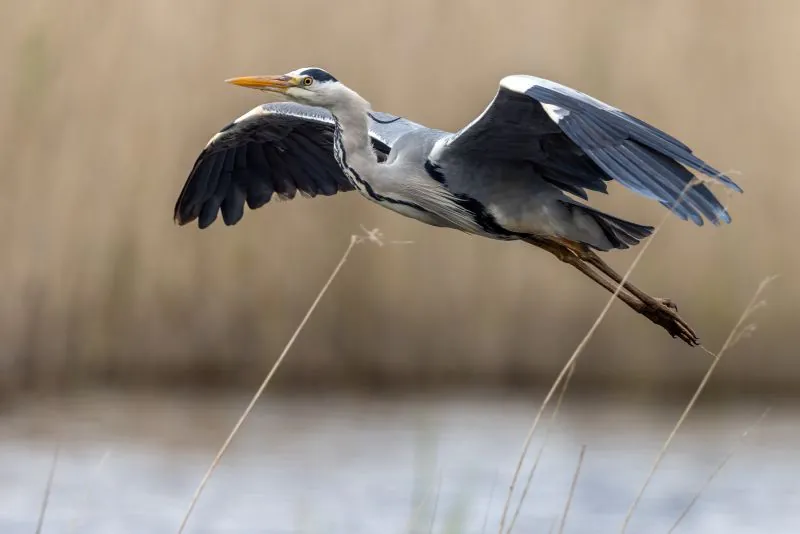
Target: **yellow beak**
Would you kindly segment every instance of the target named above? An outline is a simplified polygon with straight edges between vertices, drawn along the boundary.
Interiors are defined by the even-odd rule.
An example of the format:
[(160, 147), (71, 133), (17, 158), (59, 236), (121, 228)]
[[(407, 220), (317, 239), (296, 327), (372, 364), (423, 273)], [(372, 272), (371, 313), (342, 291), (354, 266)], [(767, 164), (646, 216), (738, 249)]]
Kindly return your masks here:
[(264, 90), (281, 93), (285, 93), (288, 88), (299, 86), (298, 81), (293, 77), (284, 75), (278, 76), (250, 76), (238, 77), (225, 80), (228, 83), (243, 87), (260, 90)]

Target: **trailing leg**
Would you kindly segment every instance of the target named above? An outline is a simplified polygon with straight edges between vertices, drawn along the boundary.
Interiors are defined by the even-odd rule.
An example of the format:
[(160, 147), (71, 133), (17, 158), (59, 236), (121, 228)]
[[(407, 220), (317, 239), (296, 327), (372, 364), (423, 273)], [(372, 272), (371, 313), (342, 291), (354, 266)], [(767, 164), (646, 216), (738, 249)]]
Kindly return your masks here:
[[(562, 261), (571, 265), (611, 293), (616, 291), (622, 278), (593, 252), (582, 244), (558, 238), (551, 238), (530, 236), (525, 241), (549, 252), (554, 255)], [(699, 340), (693, 330), (675, 312), (676, 308), (670, 300), (653, 298), (632, 285), (626, 282), (617, 294), (618, 298), (636, 312), (643, 315), (666, 330), (672, 337), (679, 337), (688, 344), (693, 346), (699, 344)]]

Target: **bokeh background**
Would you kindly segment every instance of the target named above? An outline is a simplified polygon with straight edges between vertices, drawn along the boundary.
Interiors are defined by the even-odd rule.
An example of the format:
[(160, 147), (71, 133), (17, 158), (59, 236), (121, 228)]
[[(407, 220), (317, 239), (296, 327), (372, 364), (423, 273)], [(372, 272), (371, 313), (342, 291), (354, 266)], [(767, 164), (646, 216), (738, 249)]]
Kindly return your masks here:
[[(521, 72), (552, 78), (591, 93), (676, 135), (721, 169), (735, 171), (746, 193), (731, 198), (732, 226), (698, 228), (675, 218), (664, 227), (633, 277), (652, 294), (673, 298), (710, 348), (718, 347), (762, 277), (783, 273), (758, 319), (758, 339), (730, 355), (714, 384), (794, 387), (800, 375), (796, 313), (800, 256), (793, 248), (799, 165), (794, 148), (800, 116), (794, 86), (799, 8), (795, 2), (506, 2), (492, 9), (480, 1), (332, 2), (160, 2), (6, 0), (0, 6), (3, 21), (0, 120), (4, 223), (0, 228), (5, 260), (1, 262), (0, 341), (4, 389), (97, 381), (234, 384), (252, 381), (268, 368), (360, 224), (414, 245), (358, 249), (304, 333), (277, 383), (320, 386), (457, 382), (502, 384), (550, 379), (604, 304), (607, 295), (548, 255), (522, 244), (497, 243), (420, 225), (350, 195), (276, 203), (247, 214), (237, 227), (179, 228), (171, 220), (173, 204), (198, 152), (221, 125), (263, 101), (264, 95), (223, 84), (225, 78), (241, 74), (283, 72), (305, 65), (321, 65), (367, 97), (375, 107), (436, 127), (453, 130), (469, 122), (491, 100), (502, 75)], [(693, 380), (709, 361), (617, 305), (587, 351), (578, 378), (656, 384)], [(662, 219), (661, 207), (616, 187), (596, 204), (651, 225)], [(608, 261), (624, 269), (633, 254), (614, 252)]]
[[(800, 379), (798, 312), (800, 253), (796, 250), (800, 111), (797, 97), (800, 3), (787, 0), (560, 1), (406, 0), (402, 2), (295, 0), (290, 2), (185, 0), (4, 0), (0, 2), (0, 186), (0, 246), (0, 391), (10, 400), (88, 390), (202, 391), (217, 388), (250, 393), (268, 370), (355, 233), (378, 227), (389, 240), (414, 241), (407, 245), (357, 247), (298, 340), (269, 390), (288, 392), (420, 390), (489, 387), (504, 391), (550, 383), (606, 302), (607, 293), (545, 253), (526, 245), (494, 242), (420, 224), (374, 206), (354, 194), (273, 203), (247, 214), (236, 227), (177, 227), (171, 219), (174, 202), (199, 150), (220, 127), (264, 100), (264, 95), (222, 83), (231, 76), (285, 72), (303, 66), (320, 65), (366, 97), (374, 107), (441, 129), (457, 130), (482, 111), (505, 74), (527, 73), (557, 80), (607, 101), (675, 135), (718, 168), (733, 172), (746, 194), (727, 197), (734, 224), (699, 228), (675, 218), (663, 227), (632, 277), (651, 294), (673, 298), (709, 348), (718, 349), (763, 277), (780, 274), (767, 293), (768, 305), (752, 317), (757, 332), (725, 355), (708, 388), (735, 398), (796, 393)], [(672, 398), (694, 387), (710, 362), (706, 355), (681, 344), (623, 306), (616, 304), (587, 347), (570, 388), (575, 394), (601, 389)], [(613, 186), (611, 196), (594, 195), (596, 205), (639, 222), (656, 225), (664, 215), (660, 206)], [(606, 255), (611, 265), (625, 270), (635, 250)]]

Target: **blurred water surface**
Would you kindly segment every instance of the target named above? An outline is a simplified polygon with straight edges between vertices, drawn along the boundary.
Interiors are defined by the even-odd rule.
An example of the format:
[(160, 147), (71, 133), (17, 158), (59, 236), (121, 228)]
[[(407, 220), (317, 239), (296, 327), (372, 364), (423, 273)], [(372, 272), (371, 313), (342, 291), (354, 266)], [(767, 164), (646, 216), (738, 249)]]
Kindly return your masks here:
[[(437, 128), (456, 130), (471, 122), (493, 98), (502, 76), (525, 72), (563, 82), (630, 112), (676, 136), (721, 170), (734, 170), (746, 193), (729, 198), (733, 225), (700, 228), (673, 218), (654, 240), (631, 280), (654, 295), (672, 298), (711, 349), (720, 345), (761, 279), (782, 272), (758, 317), (758, 343), (730, 354), (715, 376), (718, 386), (796, 390), (799, 379), (797, 304), (800, 296), (800, 253), (795, 248), (800, 167), (794, 144), (800, 136), (800, 102), (797, 98), (800, 2), (740, 0), (590, 1), (507, 0), (500, 9), (482, 0), (408, 0), (401, 2), (298, 0), (290, 2), (187, 0), (7, 0), (0, 2), (0, 20), (8, 21), (0, 35), (0, 188), (0, 244), (4, 253), (0, 268), (0, 391), (78, 383), (242, 383), (271, 365), (262, 355), (278, 353), (360, 225), (381, 228), (389, 239), (415, 241), (409, 246), (358, 249), (338, 278), (295, 348), (303, 356), (281, 373), (280, 381), (296, 389), (324, 384), (454, 382), (488, 385), (549, 380), (603, 307), (607, 295), (592, 282), (540, 250), (428, 227), (371, 204), (355, 194), (269, 203), (230, 229), (219, 223), (204, 231), (172, 224), (172, 207), (198, 152), (220, 127), (269, 98), (222, 82), (231, 76), (288, 71), (306, 65), (322, 65), (378, 108)], [(615, 306), (590, 347), (581, 373), (598, 381), (623, 380), (646, 386), (693, 382), (708, 363), (623, 306)], [(658, 224), (663, 208), (614, 185), (610, 195), (592, 195), (592, 205), (643, 224)], [(626, 268), (635, 250), (608, 254), (614, 268)]]
[[(305, 532), (323, 533), (482, 532), (496, 532), (511, 475), (541, 395), (513, 399), (476, 396), (380, 399), (344, 398), (265, 398), (243, 428), (201, 497), (187, 532), (272, 533)], [(246, 403), (247, 398), (209, 399), (142, 396), (132, 397), (86, 396), (10, 409), (0, 420), (0, 533), (9, 534), (34, 532), (56, 444), (61, 444), (43, 533), (138, 533), (175, 532), (203, 473)], [(723, 458), (736, 446), (737, 451), (675, 532), (727, 533), (797, 532), (800, 521), (800, 448), (799, 412), (791, 406), (776, 406), (745, 441), (739, 436), (758, 419), (766, 405), (755, 403), (699, 407), (690, 417), (641, 502), (628, 532), (666, 532)], [(563, 510), (581, 445), (588, 448), (566, 525), (566, 532), (618, 532), (625, 514), (682, 407), (610, 399), (575, 399), (565, 404), (550, 437), (515, 531), (521, 533), (549, 532)], [(541, 433), (531, 448), (532, 460), (543, 440)]]

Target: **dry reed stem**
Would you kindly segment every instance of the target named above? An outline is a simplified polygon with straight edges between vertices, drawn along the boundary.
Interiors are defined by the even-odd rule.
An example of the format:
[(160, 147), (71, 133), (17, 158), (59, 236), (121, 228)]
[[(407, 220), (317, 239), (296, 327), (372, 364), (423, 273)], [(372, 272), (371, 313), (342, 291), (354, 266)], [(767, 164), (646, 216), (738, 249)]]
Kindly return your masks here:
[(434, 486), (432, 483), (419, 503), (415, 508), (408, 522), (408, 526), (407, 531), (411, 534), (419, 530), (419, 524), (421, 520), (423, 511), (427, 505), (430, 498), (433, 497), (436, 499), (436, 495), (434, 491)]
[(699, 499), (702, 494), (727, 463), (732, 457), (737, 449), (745, 440), (749, 433), (759, 426), (771, 410), (771, 407), (767, 407), (758, 419), (749, 427), (744, 431), (737, 442), (728, 454), (710, 475), (700, 489), (695, 495), (686, 508), (667, 533), (670, 534), (678, 527), (681, 522), (688, 514), (694, 505)]
[(490, 512), (491, 505), (496, 487), (498, 478), (498, 472), (496, 469), (495, 474), (491, 488), (489, 498), (485, 512), (484, 517), (481, 533), (482, 534), (486, 533), (486, 528), (488, 524), (489, 510)]
[(516, 509), (508, 528), (506, 532), (510, 534), (515, 525), (521, 511), (523, 503), (526, 498), (532, 482), (533, 477), (546, 447), (550, 433), (555, 424), (556, 419), (575, 368), (573, 364), (570, 369), (560, 393), (555, 406), (548, 425), (546, 429), (542, 444), (531, 468)]
[[(407, 531), (411, 534), (419, 530), (418, 524), (421, 520), (422, 515), (429, 500), (433, 495), (434, 500), (438, 499), (438, 495), (434, 490), (434, 484), (432, 481), (420, 500), (420, 501), (414, 509), (407, 526)], [(442, 481), (438, 480), (439, 484)]]
[[(502, 534), (513, 493), (533, 436), (544, 411), (558, 387), (567, 373), (572, 371), (578, 358), (618, 297), (629, 277), (653, 241), (655, 237), (673, 214), (672, 210), (668, 210), (648, 239), (644, 243), (626, 271), (616, 288), (609, 298), (598, 316), (559, 373), (550, 389), (546, 395), (539, 410), (536, 415), (523, 444), (522, 451), (510, 484), (507, 498), (501, 518), (498, 534)], [(684, 188), (676, 201), (676, 205), (680, 203), (687, 190), (695, 184), (691, 180)]]
[[(514, 489), (533, 436), (543, 413), (558, 386), (566, 374), (574, 372), (575, 362), (587, 344), (617, 298), (631, 274), (656, 236), (673, 214), (673, 210), (668, 210), (650, 236), (644, 243), (624, 274), (621, 280), (596, 319), (560, 372), (553, 383), (536, 415), (523, 445), (519, 460), (510, 484), (507, 498), (501, 518), (499, 530), (499, 534), (502, 534)], [(694, 176), (684, 187), (675, 202), (676, 206), (680, 204), (689, 189), (699, 183), (710, 183), (715, 182), (715, 178)], [(726, 190), (728, 200), (732, 195), (730, 191)], [(727, 171), (736, 173), (741, 174), (737, 171)], [(702, 349), (709, 353), (701, 344)], [(511, 533), (510, 528), (507, 534)]]
[(288, 342), (240, 417), (215, 457), (196, 490), (177, 532), (181, 534), (184, 530), (194, 508), (210, 477), (216, 468), (231, 442), (261, 396), (277, 370), (321, 300), (347, 260), (355, 245), (368, 241), (383, 246), (382, 235), (378, 229), (366, 232), (366, 236), (352, 235), (349, 244), (338, 263), (314, 300)]
[(56, 446), (50, 468), (41, 507), (36, 529), (36, 534), (41, 534), (52, 488), (56, 469), (60, 452), (60, 441)]
[[(103, 455), (94, 470), (93, 475), (97, 476), (100, 472), (103, 466), (110, 455), (111, 451), (107, 450)], [(69, 532), (71, 533), (76, 531), (81, 522), (81, 515), (77, 514), (72, 520)], [(84, 496), (84, 505), (87, 505), (90, 501), (92, 486), (87, 482), (86, 492)]]
[(577, 483), (584, 458), (586, 449), (586, 445), (582, 445), (576, 469), (572, 480), (569, 494), (561, 520), (558, 532), (559, 534), (563, 534), (564, 529), (569, 510), (572, 502), (577, 485)]
[(437, 489), (435, 495), (433, 510), (432, 510), (429, 528), (428, 534), (432, 534), (433, 532), (438, 511), (439, 503), (441, 494), (442, 476), (440, 471), (437, 481)]
[[(709, 355), (713, 356), (713, 360), (695, 392), (660, 450), (652, 467), (640, 491), (628, 511), (621, 528), (621, 534), (625, 532), (635, 510), (677, 432), (682, 425), (708, 381), (724, 353), (737, 341), (742, 338), (741, 330), (744, 322), (753, 312), (763, 306), (764, 302), (758, 300), (761, 294), (768, 284), (777, 277), (773, 275), (762, 280), (748, 305), (733, 328), (719, 352), (715, 354), (701, 346)], [(747, 331), (749, 325), (743, 325)]]
[(407, 531), (411, 534), (413, 534), (419, 530), (419, 523), (421, 522), (422, 514), (431, 497), (434, 497), (434, 502), (438, 497), (434, 490), (434, 486), (432, 483), (418, 504), (415, 508), (408, 523)]

